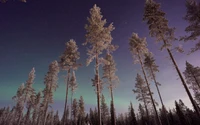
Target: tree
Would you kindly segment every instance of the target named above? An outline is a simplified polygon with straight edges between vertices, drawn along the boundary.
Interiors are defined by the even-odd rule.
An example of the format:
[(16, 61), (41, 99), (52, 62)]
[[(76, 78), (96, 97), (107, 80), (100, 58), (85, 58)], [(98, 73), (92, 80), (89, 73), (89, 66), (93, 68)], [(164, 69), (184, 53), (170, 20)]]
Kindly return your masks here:
[[(193, 41), (197, 40), (197, 39), (200, 35), (200, 13), (199, 15), (200, 11), (200, 4), (193, 0), (186, 0), (186, 5), (185, 3), (187, 11), (187, 12), (185, 16), (184, 15), (184, 20), (186, 20), (189, 24), (185, 29), (185, 31), (190, 35), (187, 35), (181, 38), (180, 40), (189, 41)], [(198, 40), (198, 42), (196, 44), (194, 48), (192, 48), (190, 53), (192, 53), (200, 49), (200, 40)]]
[(102, 122), (103, 125), (107, 122), (107, 119), (109, 115), (109, 110), (107, 105), (105, 101), (104, 95), (102, 93), (101, 100), (101, 114), (102, 118), (101, 116)]
[(132, 102), (130, 102), (129, 111), (129, 115), (130, 125), (137, 125), (138, 124), (136, 118), (133, 107)]
[(148, 92), (150, 96), (151, 102), (153, 106), (154, 110), (156, 114), (156, 117), (160, 125), (162, 124), (159, 118), (158, 113), (156, 109), (155, 103), (153, 98), (152, 94), (147, 78), (144, 68), (143, 59), (144, 54), (148, 53), (147, 45), (146, 40), (146, 38), (139, 38), (138, 34), (134, 33), (133, 33), (131, 38), (130, 39), (130, 43), (129, 41), (130, 48), (129, 48), (132, 54), (134, 59), (136, 60), (134, 61), (139, 61), (140, 65), (142, 69), (143, 74), (145, 79), (145, 84), (146, 82)]
[(54, 120), (52, 121), (54, 121), (53, 125), (59, 125), (60, 121), (59, 120), (59, 115), (57, 110), (56, 113), (54, 116)]
[(43, 114), (44, 112), (43, 117), (44, 115), (43, 125), (47, 124), (46, 123), (48, 108), (50, 103), (53, 103), (53, 92), (57, 90), (55, 89), (59, 86), (57, 84), (58, 78), (59, 68), (58, 63), (57, 61), (53, 61), (49, 66), (49, 70), (45, 76), (44, 85), (45, 83), (45, 89), (43, 91), (43, 96), (44, 94), (42, 105), (41, 105), (43, 108)]
[(77, 125), (78, 109), (79, 111), (78, 104), (78, 103), (76, 99), (74, 99), (73, 102), (72, 108), (72, 112), (73, 120), (72, 118), (70, 119), (74, 122), (71, 122), (76, 125)]
[(189, 88), (193, 90), (195, 98), (198, 102), (199, 104), (200, 102), (200, 68), (198, 67), (194, 67), (193, 65), (186, 61), (186, 68), (184, 72), (183, 73), (185, 77), (186, 81), (186, 82), (189, 86)]
[[(112, 55), (108, 53), (107, 52), (105, 59), (107, 61), (103, 66), (103, 75), (102, 79), (103, 77), (106, 81), (104, 82), (108, 84), (109, 91), (110, 89), (111, 102), (112, 104), (110, 108), (112, 108), (111, 112), (112, 111), (114, 112), (110, 113), (114, 115), (115, 114), (114, 111), (115, 107), (114, 109), (114, 101), (113, 92), (113, 88), (115, 88), (117, 83), (119, 83), (119, 79), (117, 75), (116, 77), (115, 71), (116, 73), (116, 65)], [(116, 125), (116, 123), (115, 116), (111, 116), (111, 123), (112, 125)]]
[(73, 107), (73, 95), (78, 86), (77, 85), (76, 79), (75, 72), (73, 71), (69, 84), (69, 88), (71, 88), (71, 121), (72, 121)]
[(137, 89), (133, 89), (133, 92), (136, 93), (137, 93), (136, 99), (139, 101), (141, 101), (145, 104), (144, 105), (146, 111), (146, 115), (149, 120), (149, 112), (147, 106), (148, 103), (150, 99), (148, 91), (148, 89), (144, 80), (141, 76), (142, 75), (137, 74), (136, 78), (136, 82), (135, 87)]
[(61, 56), (60, 57), (59, 66), (60, 64), (61, 69), (67, 71), (67, 75), (65, 79), (66, 87), (66, 94), (65, 103), (63, 117), (63, 125), (67, 122), (66, 113), (67, 109), (68, 93), (69, 84), (70, 78), (71, 69), (74, 70), (78, 68), (82, 64), (78, 64), (77, 61), (80, 57), (80, 53), (78, 52), (78, 48), (75, 41), (73, 39), (69, 39), (71, 40), (69, 41), (65, 44), (66, 46), (65, 50)]
[(181, 123), (181, 125), (188, 125), (188, 124), (186, 120), (184, 114), (181, 109), (178, 103), (175, 101), (176, 110), (177, 114), (179, 117), (179, 119)]
[(42, 97), (41, 92), (38, 92), (38, 93), (35, 98), (34, 103), (33, 110), (32, 121), (32, 125), (36, 125), (37, 121), (38, 121), (40, 116), (39, 117), (39, 112), (41, 99)]
[(100, 96), (101, 94), (100, 89), (101, 83), (98, 81), (100, 81), (99, 72), (99, 66), (102, 62), (103, 59), (98, 57), (100, 56), (99, 55), (103, 53), (103, 51), (107, 49), (111, 43), (112, 40), (111, 31), (115, 30), (112, 24), (112, 23), (108, 26), (106, 28), (106, 19), (102, 20), (103, 16), (101, 14), (100, 8), (95, 5), (90, 10), (90, 18), (87, 18), (88, 22), (89, 23), (85, 25), (86, 32), (87, 30), (86, 37), (86, 43), (85, 41), (84, 45), (90, 44), (90, 49), (87, 50), (88, 53), (87, 53), (89, 57), (88, 58), (86, 63), (87, 63), (88, 66), (95, 58), (95, 78), (98, 79), (94, 81), (96, 81), (95, 88), (96, 86), (97, 95), (97, 99), (98, 115), (99, 125), (101, 125), (101, 115), (100, 100)]
[(24, 88), (22, 92), (22, 96), (21, 99), (23, 99), (22, 105), (23, 105), (21, 110), (19, 111), (20, 113), (17, 123), (19, 125), (21, 124), (21, 119), (23, 116), (24, 105), (29, 101), (31, 101), (31, 96), (34, 95), (34, 90), (32, 86), (34, 82), (33, 82), (35, 78), (35, 70), (33, 67), (31, 71), (29, 74), (28, 80), (27, 80)]
[(22, 84), (18, 89), (16, 95), (17, 96), (13, 96), (12, 99), (16, 101), (15, 111), (15, 115), (18, 119), (18, 121), (17, 122), (15, 121), (17, 124), (19, 121), (19, 119), (22, 119), (20, 118), (23, 114), (22, 113), (24, 105), (24, 95), (23, 97), (24, 93), (24, 89), (25, 87), (23, 82)]
[(199, 117), (200, 115), (199, 111), (198, 109), (187, 86), (183, 77), (179, 69), (178, 65), (177, 65), (173, 55), (172, 54), (170, 47), (172, 46), (172, 41), (176, 40), (175, 39), (174, 34), (174, 28), (170, 28), (168, 25), (168, 21), (165, 17), (165, 13), (164, 12), (160, 10), (160, 4), (159, 4), (152, 0), (146, 0), (145, 7), (145, 11), (143, 20), (146, 21), (149, 29), (149, 33), (151, 37), (155, 37), (157, 42), (163, 41), (163, 46), (162, 44), (161, 50), (165, 48), (167, 51), (179, 76), (184, 87), (188, 95), (190, 100), (194, 107)]
[(162, 111), (165, 111), (162, 113), (164, 113), (166, 120), (168, 124), (169, 125), (169, 121), (167, 117), (167, 115), (164, 104), (162, 98), (160, 91), (158, 86), (162, 85), (158, 82), (157, 83), (156, 76), (156, 72), (159, 72), (158, 66), (156, 65), (155, 60), (152, 54), (153, 53), (149, 53), (144, 55), (145, 56), (144, 61), (144, 66), (146, 70), (148, 75), (149, 75), (150, 79), (154, 81), (156, 87), (160, 100), (162, 107)]
[(85, 112), (84, 101), (82, 96), (80, 96), (79, 103), (79, 116), (78, 114), (79, 119), (79, 123), (80, 125), (84, 125)]

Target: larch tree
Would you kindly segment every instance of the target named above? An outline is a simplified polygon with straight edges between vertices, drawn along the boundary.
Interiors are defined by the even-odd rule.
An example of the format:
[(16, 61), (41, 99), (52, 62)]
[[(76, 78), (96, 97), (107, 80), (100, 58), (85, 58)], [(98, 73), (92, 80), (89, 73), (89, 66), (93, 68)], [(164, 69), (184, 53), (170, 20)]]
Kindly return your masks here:
[(149, 121), (149, 113), (148, 108), (147, 106), (150, 99), (150, 98), (149, 94), (148, 89), (144, 80), (141, 76), (142, 75), (137, 74), (136, 79), (135, 89), (133, 89), (133, 92), (137, 94), (136, 99), (139, 101), (143, 102), (144, 104), (145, 109), (146, 113), (146, 115)]
[(190, 53), (192, 53), (198, 50), (200, 50), (200, 40), (198, 39), (200, 35), (200, 3), (198, 3), (194, 0), (186, 0), (186, 12), (187, 12), (185, 16), (184, 15), (184, 20), (186, 20), (189, 24), (185, 29), (186, 33), (190, 34), (188, 35), (187, 35), (181, 38), (181, 40), (188, 41), (197, 41), (197, 42), (194, 48), (191, 49)]
[(104, 61), (102, 61), (103, 59), (98, 56), (104, 52), (102, 51), (106, 50), (111, 43), (112, 40), (111, 31), (115, 30), (112, 24), (112, 22), (110, 25), (106, 26), (106, 20), (101, 18), (103, 18), (103, 17), (100, 10), (101, 10), (100, 8), (95, 5), (90, 10), (90, 16), (91, 17), (87, 18), (88, 22), (89, 23), (85, 25), (86, 33), (86, 43), (85, 41), (84, 45), (90, 44), (89, 48), (87, 51), (88, 56), (89, 56), (86, 63), (87, 63), (88, 66), (95, 58), (95, 78), (96, 84), (95, 84), (97, 96), (98, 117), (99, 122), (98, 125), (101, 125), (101, 115), (100, 100), (100, 96), (101, 94), (100, 89), (101, 83), (98, 81), (100, 81), (99, 72), (99, 65)]
[(149, 53), (144, 55), (145, 56), (144, 61), (144, 66), (147, 72), (147, 75), (148, 73), (150, 79), (154, 81), (156, 87), (160, 100), (162, 107), (162, 111), (163, 109), (168, 125), (169, 125), (169, 121), (167, 117), (167, 112), (166, 112), (162, 97), (160, 92), (159, 87), (161, 85), (158, 81), (157, 83), (156, 76), (156, 72), (159, 72), (158, 65), (156, 65), (155, 60), (152, 53)]
[(84, 125), (85, 112), (84, 101), (82, 96), (80, 96), (79, 103), (79, 116), (78, 114), (79, 119), (79, 123), (80, 125)]
[(171, 51), (172, 42), (175, 40), (174, 33), (174, 28), (170, 28), (168, 25), (168, 21), (165, 17), (165, 13), (161, 10), (160, 9), (160, 4), (159, 4), (152, 0), (146, 0), (145, 7), (144, 17), (143, 20), (146, 21), (149, 29), (149, 33), (151, 37), (155, 37), (157, 42), (163, 42), (163, 44), (161, 48), (161, 50), (165, 48), (167, 51), (178, 74), (185, 89), (193, 106), (194, 106), (196, 112), (199, 117), (200, 115), (200, 114), (196, 104), (195, 103), (193, 98), (190, 92), (182, 75), (177, 64), (176, 63), (175, 59)]
[(43, 91), (43, 101), (41, 105), (42, 106), (44, 119), (42, 124), (45, 125), (46, 123), (48, 108), (50, 103), (53, 103), (53, 94), (56, 90), (56, 89), (58, 86), (57, 82), (58, 80), (59, 66), (57, 61), (53, 61), (49, 66), (49, 70), (45, 76), (44, 85), (45, 83), (45, 89)]
[(130, 44), (130, 48), (129, 48), (135, 61), (139, 61), (139, 62), (141, 66), (142, 70), (145, 80), (145, 81), (149, 95), (150, 95), (151, 102), (153, 106), (154, 110), (155, 111), (157, 120), (160, 125), (162, 125), (162, 124), (159, 117), (158, 113), (156, 109), (156, 107), (152, 94), (148, 80), (144, 67), (143, 61), (144, 57), (144, 55), (148, 53), (146, 38), (139, 38), (138, 34), (134, 33), (133, 33), (130, 39), (129, 46)]
[(102, 118), (101, 116), (102, 122), (103, 125), (106, 124), (106, 123), (108, 119), (107, 119), (109, 115), (109, 110), (107, 104), (106, 104), (104, 95), (102, 93), (101, 100), (101, 109), (102, 113), (101, 111)]
[(78, 86), (77, 85), (76, 78), (74, 70), (71, 77), (71, 78), (69, 82), (69, 88), (71, 88), (71, 121), (72, 121), (73, 107), (73, 95)]
[(105, 59), (106, 63), (103, 66), (103, 77), (101, 78), (105, 79), (105, 83), (109, 84), (108, 85), (109, 91), (110, 89), (111, 102), (112, 104), (110, 108), (112, 108), (111, 119), (111, 123), (112, 125), (116, 125), (116, 121), (115, 116), (116, 118), (114, 111), (115, 113), (114, 102), (113, 89), (115, 88), (117, 83), (119, 83), (119, 79), (117, 75), (116, 77), (115, 71), (116, 73), (116, 66), (113, 56), (109, 53), (107, 53)]
[(69, 39), (71, 40), (69, 41), (65, 44), (66, 46), (65, 50), (61, 56), (60, 57), (59, 66), (60, 64), (61, 69), (67, 71), (67, 74), (65, 78), (66, 88), (65, 103), (63, 117), (63, 125), (65, 125), (67, 121), (66, 115), (67, 107), (68, 96), (68, 92), (70, 77), (71, 70), (75, 70), (80, 66), (82, 65), (80, 64), (78, 64), (77, 61), (80, 57), (80, 53), (78, 51), (78, 46), (77, 46), (75, 41), (73, 39)]

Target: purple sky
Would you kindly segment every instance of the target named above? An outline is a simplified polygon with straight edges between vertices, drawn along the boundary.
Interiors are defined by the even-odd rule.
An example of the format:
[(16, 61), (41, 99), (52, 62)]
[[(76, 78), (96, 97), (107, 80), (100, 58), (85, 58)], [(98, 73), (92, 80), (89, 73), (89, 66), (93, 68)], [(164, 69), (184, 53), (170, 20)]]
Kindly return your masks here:
[[(127, 111), (130, 101), (132, 101), (135, 108), (138, 108), (138, 103), (132, 91), (135, 83), (135, 79), (137, 72), (141, 73), (140, 65), (136, 64), (133, 64), (133, 60), (129, 51), (129, 39), (131, 36), (132, 32), (136, 32), (141, 37), (147, 37), (148, 49), (154, 53), (156, 59), (156, 63), (160, 66), (160, 71), (157, 75), (157, 79), (162, 85), (160, 88), (162, 93), (164, 102), (167, 108), (173, 108), (175, 100), (182, 99), (186, 105), (191, 107), (190, 102), (180, 81), (174, 68), (173, 70), (171, 61), (168, 58), (167, 51), (159, 52), (160, 45), (154, 43), (154, 39), (148, 37), (148, 31), (146, 23), (142, 21), (144, 9), (144, 1), (125, 0), (86, 0), (82, 1), (78, 0), (69, 1), (65, 0), (59, 0), (59, 2), (52, 0), (30, 0), (26, 3), (19, 2), (11, 0), (5, 4), (0, 4), (0, 74), (0, 108), (9, 105), (13, 106), (12, 95), (13, 97), (21, 83), (25, 82), (32, 67), (35, 67), (36, 73), (36, 77), (34, 87), (37, 91), (44, 88), (43, 80), (45, 75), (48, 70), (48, 66), (52, 61), (57, 60), (65, 48), (65, 44), (69, 39), (73, 39), (77, 42), (81, 56), (79, 62), (83, 64), (83, 65), (76, 73), (79, 86), (74, 97), (79, 98), (82, 94), (87, 108), (96, 106), (96, 96), (90, 80), (94, 75), (94, 62), (87, 67), (84, 65), (87, 57), (86, 52), (86, 47), (81, 45), (85, 40), (85, 31), (84, 26), (87, 22), (87, 18), (89, 15), (89, 10), (95, 4), (101, 8), (102, 12), (108, 23), (113, 22), (116, 29), (112, 32), (113, 40), (113, 44), (119, 45), (119, 49), (114, 53), (114, 57), (117, 64), (117, 74), (120, 80), (120, 83), (114, 91), (116, 111), (118, 113)], [(184, 29), (188, 24), (182, 18), (186, 12), (183, 0), (170, 1), (166, 0), (155, 0), (162, 4), (162, 8), (167, 14), (166, 16), (169, 21), (169, 25), (176, 28), (176, 36), (178, 37), (185, 34)], [(65, 84), (62, 76), (64, 72), (61, 72), (59, 79), (59, 87), (54, 96), (55, 102), (53, 105), (54, 109), (59, 110), (61, 114), (64, 108), (65, 90)], [(189, 56), (185, 54), (180, 54), (173, 52), (182, 73), (185, 68), (185, 60), (196, 66), (199, 66), (200, 60), (198, 60), (199, 52), (197, 52)], [(186, 43), (178, 42), (174, 45), (183, 44), (186, 53), (195, 43)], [(110, 97), (106, 86), (103, 92), (105, 94), (106, 100), (109, 104)], [(159, 102), (153, 83), (151, 87), (155, 94), (154, 95), (155, 99)]]

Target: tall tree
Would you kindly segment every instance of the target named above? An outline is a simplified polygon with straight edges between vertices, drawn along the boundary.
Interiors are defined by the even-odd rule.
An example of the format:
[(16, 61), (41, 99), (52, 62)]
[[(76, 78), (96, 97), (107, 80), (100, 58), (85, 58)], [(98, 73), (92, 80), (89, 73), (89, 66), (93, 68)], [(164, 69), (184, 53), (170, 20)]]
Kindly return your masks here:
[(102, 119), (102, 124), (105, 125), (105, 124), (107, 121), (107, 119), (109, 115), (109, 110), (107, 104), (106, 104), (104, 95), (102, 93), (101, 100), (101, 109), (102, 113), (101, 111)]
[(164, 113), (166, 120), (168, 124), (169, 125), (169, 121), (167, 117), (167, 115), (164, 104), (162, 98), (160, 91), (158, 86), (162, 85), (158, 82), (157, 83), (156, 76), (156, 72), (159, 72), (158, 66), (156, 65), (155, 60), (152, 53), (148, 53), (148, 54), (143, 55), (145, 56), (144, 61), (144, 66), (146, 70), (148, 75), (149, 75), (150, 79), (152, 79), (154, 82), (159, 96), (162, 107), (162, 111), (165, 111), (162, 113)]
[(189, 86), (189, 88), (193, 90), (195, 98), (199, 104), (200, 102), (200, 68), (198, 67), (194, 67), (193, 65), (186, 61), (186, 68), (184, 72), (183, 73), (185, 77), (186, 81), (186, 82)]
[(24, 95), (23, 97), (24, 93), (24, 89), (25, 87), (23, 82), (22, 84), (18, 89), (16, 95), (11, 98), (16, 101), (15, 112), (15, 117), (19, 118), (18, 119), (18, 121), (13, 121), (16, 123), (20, 122), (19, 121), (20, 118), (21, 120), (20, 116), (21, 118), (23, 114), (22, 115), (23, 111), (22, 113), (24, 105)]
[(151, 102), (153, 106), (154, 110), (155, 111), (157, 120), (160, 125), (162, 124), (158, 115), (158, 113), (156, 109), (156, 107), (152, 94), (149, 84), (144, 68), (143, 60), (144, 56), (144, 54), (148, 53), (146, 38), (139, 38), (138, 34), (134, 33), (133, 33), (131, 38), (130, 39), (129, 46), (130, 44), (130, 50), (132, 54), (135, 61), (139, 61), (140, 64), (142, 69), (143, 74), (145, 79), (145, 84), (146, 82), (148, 92), (150, 96)]
[(61, 66), (62, 70), (68, 71), (67, 72), (67, 76), (65, 78), (66, 88), (66, 92), (65, 103), (63, 117), (63, 125), (65, 125), (67, 121), (66, 115), (67, 107), (68, 96), (68, 92), (70, 77), (71, 69), (74, 70), (76, 69), (81, 65), (77, 63), (77, 61), (80, 57), (80, 53), (78, 52), (78, 48), (75, 41), (73, 39), (69, 39), (71, 40), (69, 41), (65, 44), (66, 46), (65, 50), (61, 56), (60, 57), (59, 65)]
[(104, 49), (105, 51), (111, 43), (112, 40), (111, 31), (115, 30), (112, 24), (112, 23), (108, 26), (106, 28), (106, 20), (104, 19), (105, 20), (101, 19), (104, 17), (101, 14), (100, 8), (95, 5), (90, 10), (90, 18), (87, 18), (88, 22), (89, 23), (85, 25), (86, 32), (87, 30), (86, 37), (86, 42), (83, 44), (85, 45), (89, 43), (90, 45), (90, 49), (86, 50), (88, 51), (87, 55), (88, 53), (87, 65), (89, 65), (95, 58), (95, 73), (96, 83), (95, 85), (97, 93), (97, 100), (98, 114), (98, 118), (99, 122), (98, 125), (101, 125), (101, 115), (100, 100), (100, 96), (101, 94), (100, 89), (101, 83), (98, 81), (100, 81), (99, 72), (99, 65), (101, 64), (102, 60), (102, 58), (99, 58), (99, 55), (103, 53)]
[(77, 125), (78, 111), (79, 110), (78, 103), (76, 99), (74, 99), (73, 102), (72, 109), (72, 113), (73, 119), (71, 119), (73, 122), (73, 124), (70, 124), (73, 125), (74, 124), (75, 125)]
[(85, 112), (84, 101), (82, 96), (80, 96), (79, 103), (79, 116), (78, 114), (79, 119), (79, 123), (80, 125), (84, 125)]
[[(23, 105), (25, 105), (26, 105), (28, 101), (31, 101), (31, 96), (34, 95), (34, 90), (32, 86), (34, 82), (35, 76), (35, 70), (33, 67), (29, 74), (28, 79), (26, 82), (23, 92)], [(21, 119), (23, 116), (23, 114), (24, 106), (23, 106), (22, 110), (19, 112), (21, 112), (17, 123), (19, 125), (21, 124)]]
[(181, 109), (178, 103), (175, 101), (176, 111), (177, 114), (181, 123), (181, 125), (188, 125), (188, 124), (185, 118), (184, 114)]
[(57, 61), (53, 61), (49, 66), (49, 70), (45, 76), (44, 85), (45, 83), (45, 89), (43, 91), (43, 95), (44, 95), (42, 104), (43, 110), (43, 114), (44, 112), (43, 117), (44, 115), (43, 125), (47, 124), (46, 123), (48, 108), (50, 103), (53, 103), (53, 92), (57, 90), (55, 89), (59, 86), (57, 84), (58, 78), (59, 68), (58, 63)]
[(149, 112), (147, 106), (148, 103), (150, 99), (148, 91), (148, 89), (144, 80), (139, 74), (137, 74), (136, 79), (135, 89), (132, 90), (134, 91), (132, 92), (137, 93), (136, 99), (139, 101), (141, 101), (145, 104), (144, 105), (146, 111), (146, 115), (149, 120)]
[(137, 125), (138, 124), (136, 118), (133, 107), (132, 102), (130, 102), (129, 111), (129, 115), (130, 125)]
[(200, 117), (200, 114), (196, 104), (195, 103), (189, 90), (181, 73), (179, 69), (178, 65), (177, 65), (173, 55), (172, 54), (170, 47), (172, 46), (172, 41), (176, 40), (175, 39), (174, 34), (174, 28), (170, 28), (168, 25), (168, 21), (165, 17), (165, 13), (161, 10), (160, 9), (160, 4), (159, 4), (152, 0), (146, 0), (145, 7), (145, 11), (143, 20), (147, 22), (147, 24), (149, 27), (149, 33), (151, 37), (155, 37), (157, 42), (163, 41), (163, 46), (162, 44), (161, 50), (165, 48), (167, 51), (171, 59), (178, 74), (185, 89), (188, 95), (190, 100), (194, 107), (199, 117)]
[(39, 116), (40, 118), (39, 113), (41, 99), (42, 97), (41, 92), (38, 92), (35, 98), (34, 103), (33, 109), (32, 120), (32, 125), (36, 125), (37, 121), (38, 119), (39, 121)]
[(200, 35), (200, 13), (199, 15), (200, 11), (200, 3), (198, 3), (194, 0), (186, 0), (186, 5), (185, 3), (187, 11), (187, 12), (185, 16), (184, 15), (184, 19), (190, 24), (185, 28), (185, 31), (190, 35), (187, 35), (181, 38), (181, 40), (188, 41), (197, 41), (197, 42), (194, 48), (192, 48), (190, 53), (192, 53), (200, 49), (200, 40), (197, 40)]
[[(107, 52), (105, 59), (106, 63), (103, 66), (103, 77), (106, 81), (104, 82), (108, 84), (108, 87), (110, 91), (111, 101), (112, 104), (110, 108), (112, 108), (111, 112), (112, 110), (113, 112), (110, 114), (114, 115), (116, 113), (114, 113), (115, 108), (114, 107), (114, 101), (113, 90), (116, 86), (117, 83), (119, 83), (119, 79), (117, 75), (116, 77), (115, 71), (116, 73), (116, 65), (112, 55), (108, 53)], [(112, 125), (116, 125), (116, 121), (115, 116), (111, 116), (111, 123)]]
[(73, 71), (69, 84), (69, 88), (71, 88), (71, 121), (72, 121), (73, 107), (73, 95), (78, 86), (77, 85), (76, 79), (75, 72)]

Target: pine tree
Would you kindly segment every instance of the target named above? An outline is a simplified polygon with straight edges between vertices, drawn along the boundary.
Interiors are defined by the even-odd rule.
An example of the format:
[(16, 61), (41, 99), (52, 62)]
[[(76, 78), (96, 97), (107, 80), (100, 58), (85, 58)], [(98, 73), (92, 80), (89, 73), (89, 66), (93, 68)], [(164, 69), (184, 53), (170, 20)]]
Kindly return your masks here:
[[(186, 32), (190, 34), (188, 35), (187, 35), (181, 38), (181, 40), (188, 41), (196, 41), (197, 39), (200, 35), (200, 3), (198, 3), (194, 0), (186, 0), (186, 5), (185, 3), (187, 11), (187, 12), (185, 16), (184, 17), (184, 18), (189, 24), (185, 29)], [(192, 48), (190, 53), (192, 53), (200, 49), (200, 40), (198, 40), (194, 48)]]
[(131, 38), (130, 39), (129, 46), (130, 44), (130, 50), (132, 54), (134, 59), (136, 60), (134, 61), (139, 61), (140, 64), (142, 69), (143, 74), (145, 79), (145, 84), (146, 82), (148, 92), (150, 96), (151, 102), (153, 106), (154, 110), (156, 114), (157, 119), (160, 125), (162, 124), (159, 118), (156, 108), (155, 103), (153, 98), (152, 93), (150, 89), (150, 88), (147, 78), (144, 68), (143, 59), (144, 58), (143, 55), (147, 53), (148, 53), (147, 45), (146, 40), (146, 38), (139, 38), (138, 34), (134, 33), (133, 33)]
[(42, 96), (40, 91), (39, 93), (38, 91), (38, 93), (35, 98), (34, 103), (33, 110), (32, 121), (32, 125), (36, 125), (38, 119), (39, 120), (38, 116), (39, 117), (40, 117), (39, 114), (40, 104)]
[(72, 115), (73, 119), (71, 119), (73, 124), (76, 125), (77, 125), (78, 111), (79, 110), (78, 103), (76, 99), (73, 100), (72, 111)]
[(95, 78), (98, 79), (94, 81), (96, 81), (95, 88), (96, 86), (97, 96), (97, 101), (98, 113), (99, 125), (101, 125), (101, 117), (100, 98), (100, 94), (101, 96), (100, 88), (101, 86), (99, 74), (99, 66), (101, 63), (102, 58), (99, 58), (99, 55), (103, 53), (103, 50), (106, 50), (111, 43), (112, 39), (111, 33), (114, 29), (113, 25), (111, 24), (107, 27), (105, 26), (106, 22), (106, 19), (102, 20), (103, 16), (101, 14), (100, 8), (95, 5), (94, 5), (92, 9), (90, 9), (90, 18), (87, 18), (89, 24), (86, 24), (85, 26), (86, 32), (87, 30), (86, 37), (86, 42), (83, 44), (86, 45), (87, 43), (91, 44), (87, 54), (88, 54), (87, 65), (89, 65), (95, 58)]
[(130, 125), (138, 125), (134, 111), (133, 107), (132, 102), (130, 102), (129, 111), (129, 115)]
[(196, 105), (188, 88), (176, 62), (173, 55), (172, 54), (170, 47), (172, 46), (172, 41), (176, 40), (175, 39), (174, 34), (174, 28), (170, 28), (168, 25), (168, 21), (165, 17), (165, 13), (164, 12), (160, 10), (160, 4), (159, 4), (152, 0), (146, 0), (145, 7), (145, 11), (143, 20), (147, 22), (147, 24), (149, 27), (149, 33), (151, 37), (155, 37), (157, 42), (163, 41), (163, 46), (162, 44), (161, 50), (165, 48), (167, 51), (171, 59), (178, 74), (185, 89), (188, 95), (190, 100), (194, 107), (198, 115), (199, 117), (200, 115), (200, 114)]
[(177, 114), (179, 117), (179, 119), (181, 123), (181, 125), (188, 125), (188, 124), (186, 120), (184, 114), (181, 109), (178, 103), (175, 101), (176, 110)]
[(69, 88), (71, 88), (71, 121), (72, 121), (73, 107), (73, 95), (78, 86), (77, 87), (76, 78), (74, 70), (71, 77), (71, 78), (69, 82)]
[(64, 118), (63, 125), (65, 125), (67, 121), (66, 115), (67, 107), (68, 96), (68, 92), (70, 77), (71, 70), (75, 70), (76, 69), (80, 66), (82, 65), (80, 64), (78, 64), (77, 61), (80, 57), (80, 53), (78, 52), (78, 48), (75, 41), (73, 39), (69, 39), (71, 40), (67, 42), (66, 45), (65, 51), (63, 53), (60, 57), (59, 65), (61, 66), (62, 70), (63, 70), (67, 71), (67, 75), (65, 79), (66, 87), (66, 94), (65, 103), (63, 117)]
[(87, 55), (88, 53), (87, 65), (89, 65), (95, 58), (95, 78), (98, 79), (94, 81), (96, 81), (95, 87), (96, 87), (97, 94), (97, 98), (98, 116), (99, 121), (98, 125), (101, 125), (101, 115), (100, 100), (100, 96), (101, 94), (100, 89), (101, 83), (98, 81), (100, 81), (99, 72), (99, 66), (102, 62), (102, 58), (99, 58), (99, 55), (103, 53), (103, 51), (107, 49), (111, 43), (112, 40), (111, 31), (115, 30), (112, 24), (112, 23), (108, 26), (107, 27), (105, 26), (106, 22), (106, 19), (102, 20), (103, 16), (101, 14), (100, 8), (95, 5), (90, 10), (90, 18), (87, 18), (88, 22), (89, 23), (85, 25), (86, 32), (87, 30), (86, 37), (86, 42), (83, 44), (85, 45), (89, 43), (90, 45), (90, 49), (86, 50), (88, 51)]
[(107, 119), (109, 115), (109, 110), (107, 105), (105, 101), (104, 95), (102, 93), (101, 100), (101, 114), (102, 118), (101, 116), (102, 122), (102, 124), (105, 125), (105, 124), (107, 121)]
[(78, 124), (83, 125), (84, 125), (85, 112), (84, 101), (82, 96), (80, 96), (79, 103), (79, 115), (80, 123)]
[[(104, 73), (103, 71), (103, 77), (106, 81), (105, 82), (110, 86), (108, 87), (110, 91), (111, 101), (112, 104), (110, 108), (112, 108), (111, 112), (112, 111), (114, 112), (110, 113), (114, 115), (115, 114), (114, 111), (115, 107), (114, 109), (114, 101), (113, 92), (113, 88), (115, 88), (117, 83), (119, 83), (119, 79), (116, 75), (115, 73), (116, 71), (116, 65), (112, 55), (108, 53), (107, 52), (105, 59), (108, 62), (104, 64), (103, 69)], [(115, 116), (111, 116), (111, 123), (112, 125), (116, 125), (116, 123)]]
[(138, 109), (140, 117), (140, 124), (145, 125), (149, 125), (147, 124), (148, 122), (145, 116), (145, 112), (141, 104), (139, 102), (139, 108)]
[(56, 91), (57, 86), (58, 87), (57, 83), (58, 79), (59, 67), (57, 61), (53, 61), (49, 66), (49, 70), (45, 76), (44, 85), (45, 83), (45, 89), (43, 91), (43, 96), (44, 94), (42, 105), (41, 105), (43, 108), (43, 114), (44, 112), (43, 117), (44, 115), (43, 125), (47, 124), (46, 123), (48, 108), (50, 103), (53, 103), (53, 92)]
[(18, 121), (14, 121), (17, 123), (19, 122), (19, 119), (22, 119), (20, 117), (23, 115), (22, 112), (24, 105), (24, 95), (23, 97), (24, 93), (24, 89), (25, 87), (23, 82), (22, 84), (18, 89), (15, 97), (14, 95), (12, 99), (16, 101), (15, 111), (15, 115), (18, 120)]
[(160, 91), (158, 86), (162, 85), (158, 82), (157, 83), (156, 76), (156, 72), (159, 72), (158, 66), (156, 65), (155, 60), (152, 54), (153, 53), (149, 53), (144, 55), (145, 56), (144, 61), (144, 66), (149, 76), (154, 82), (159, 96), (161, 104), (162, 104), (162, 111), (164, 111), (163, 113), (164, 113), (166, 120), (168, 124), (169, 125), (169, 122), (167, 117), (167, 113), (165, 111), (166, 111), (165, 108), (162, 98)]
[(136, 99), (139, 101), (141, 101), (145, 104), (144, 105), (146, 111), (146, 115), (149, 120), (149, 112), (147, 106), (148, 103), (150, 99), (148, 91), (148, 89), (145, 82), (142, 77), (141, 77), (138, 73), (136, 77), (136, 81), (135, 88), (137, 88), (132, 90), (134, 91), (132, 92), (137, 93)]

